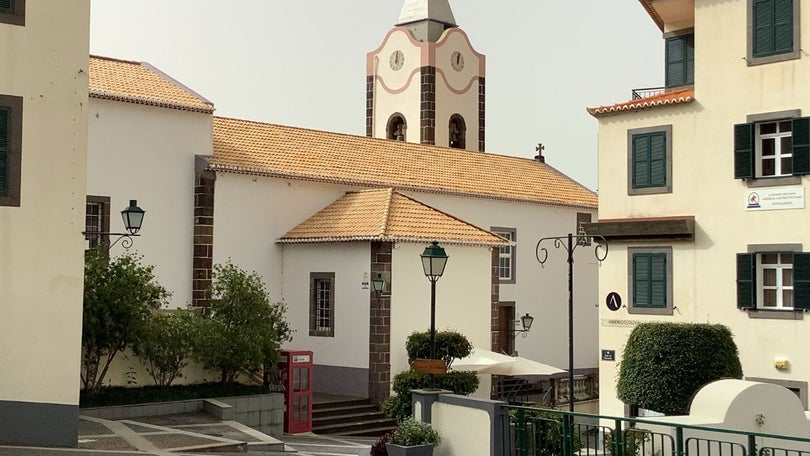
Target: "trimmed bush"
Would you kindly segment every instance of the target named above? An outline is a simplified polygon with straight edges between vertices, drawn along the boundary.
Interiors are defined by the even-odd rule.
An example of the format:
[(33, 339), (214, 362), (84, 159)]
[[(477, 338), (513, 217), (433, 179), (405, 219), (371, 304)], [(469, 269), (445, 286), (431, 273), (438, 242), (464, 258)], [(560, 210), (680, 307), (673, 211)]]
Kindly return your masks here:
[[(435, 337), (436, 347), (435, 354), (437, 359), (442, 359), (449, 364), (453, 359), (466, 357), (471, 353), (473, 346), (463, 334), (453, 331), (446, 330), (444, 331), (437, 331)], [(406, 342), (406, 348), (408, 355), (409, 363), (418, 358), (429, 359), (431, 350), (430, 337), (430, 331), (425, 332), (415, 332), (410, 335)]]
[(728, 327), (717, 324), (643, 323), (635, 327), (626, 342), (620, 367), (617, 389), (618, 398), (626, 403), (669, 415), (687, 414), (692, 396), (705, 384), (722, 378), (742, 378), (742, 370), (737, 347)]
[[(407, 371), (403, 371), (395, 376), (393, 382), (393, 391), (397, 394), (385, 400), (382, 406), (383, 411), (387, 416), (400, 422), (412, 416), (412, 406), (411, 389), (425, 389), (430, 387), (430, 375), (426, 374)], [(462, 372), (455, 371), (440, 375), (435, 375), (435, 384), (437, 388), (449, 390), (460, 395), (469, 395), (477, 389), (480, 382), (478, 376), (473, 372)]]
[(80, 391), (80, 407), (96, 407), (187, 400), (265, 394), (271, 393), (266, 387), (233, 383), (223, 385), (219, 383), (204, 383), (206, 384), (183, 385), (174, 385), (165, 387), (149, 386), (133, 388), (125, 387), (104, 387), (94, 393)]

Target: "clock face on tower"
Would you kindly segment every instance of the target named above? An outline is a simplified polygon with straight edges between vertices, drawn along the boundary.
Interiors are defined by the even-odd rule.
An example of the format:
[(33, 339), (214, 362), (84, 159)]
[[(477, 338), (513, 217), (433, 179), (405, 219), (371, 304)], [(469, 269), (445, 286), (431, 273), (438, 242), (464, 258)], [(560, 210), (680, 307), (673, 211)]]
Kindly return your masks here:
[(395, 50), (391, 55), (389, 61), (390, 66), (392, 70), (397, 71), (403, 67), (405, 59), (404, 53), (400, 50)]
[(452, 68), (456, 71), (461, 71), (464, 67), (464, 58), (462, 54), (458, 51), (454, 51), (451, 55), (451, 64)]

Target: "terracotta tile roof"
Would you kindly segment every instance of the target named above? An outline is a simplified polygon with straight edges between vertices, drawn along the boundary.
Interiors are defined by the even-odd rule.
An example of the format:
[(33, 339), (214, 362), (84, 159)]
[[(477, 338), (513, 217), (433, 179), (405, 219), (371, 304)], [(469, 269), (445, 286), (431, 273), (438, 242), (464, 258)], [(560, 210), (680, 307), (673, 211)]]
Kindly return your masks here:
[(607, 106), (601, 106), (593, 108), (587, 108), (588, 112), (595, 117), (618, 113), (624, 111), (633, 111), (653, 108), (661, 106), (694, 102), (694, 90), (689, 88), (682, 88), (647, 97), (628, 101)]
[(207, 113), (213, 113), (214, 108), (212, 103), (150, 65), (145, 63), (113, 59), (104, 57), (91, 56), (89, 63), (89, 93), (91, 97), (119, 101), (184, 110)]
[(259, 175), (372, 187), (393, 188), (434, 193), (572, 207), (597, 208), (597, 195), (548, 165), (530, 159), (342, 134), (219, 117), (214, 117), (213, 138), (214, 155), (208, 158), (210, 168), (215, 171)]
[(510, 245), (510, 242), (493, 233), (476, 227), (389, 188), (350, 192), (289, 231), (278, 240), (279, 243), (303, 243), (369, 241), (391, 241), (427, 243), (435, 240), (449, 244), (500, 246)]

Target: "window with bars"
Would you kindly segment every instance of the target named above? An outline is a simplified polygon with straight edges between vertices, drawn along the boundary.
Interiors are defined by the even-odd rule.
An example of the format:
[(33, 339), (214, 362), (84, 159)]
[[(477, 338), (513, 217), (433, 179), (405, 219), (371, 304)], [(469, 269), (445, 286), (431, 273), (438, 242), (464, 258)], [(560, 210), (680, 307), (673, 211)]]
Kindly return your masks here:
[(628, 248), (629, 278), (629, 286), (630, 304), (628, 308), (628, 313), (649, 314), (662, 314), (671, 315), (673, 307), (672, 298), (672, 251), (670, 247), (656, 247), (652, 248)]
[(310, 336), (334, 337), (335, 297), (335, 273), (328, 273), (319, 272), (310, 274)]
[(628, 195), (663, 193), (672, 192), (672, 125), (628, 130)]
[[(499, 246), (498, 271), (498, 276), (501, 283), (515, 283), (516, 258), (516, 254), (514, 246)], [(516, 229), (510, 228), (493, 227), (491, 231), (500, 236), (512, 242), (516, 242)]]
[(109, 227), (110, 221), (109, 217), (110, 197), (88, 195), (86, 199), (85, 231), (85, 238), (88, 242), (87, 247), (91, 249), (94, 248), (100, 244), (109, 245), (109, 235), (100, 233), (109, 233)]

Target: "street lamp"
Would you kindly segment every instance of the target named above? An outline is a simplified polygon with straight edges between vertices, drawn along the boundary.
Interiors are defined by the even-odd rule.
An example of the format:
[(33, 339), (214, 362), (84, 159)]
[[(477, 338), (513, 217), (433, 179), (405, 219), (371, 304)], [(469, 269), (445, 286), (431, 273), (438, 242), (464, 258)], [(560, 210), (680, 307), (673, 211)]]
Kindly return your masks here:
[(521, 330), (513, 329), (508, 330), (513, 334), (513, 339), (518, 335), (516, 334), (521, 334), (521, 337), (526, 338), (529, 331), (533, 323), (534, 317), (533, 317), (528, 313), (520, 317), (520, 321), (522, 328)]
[(378, 298), (381, 295), (384, 290), (385, 284), (385, 282), (380, 273), (378, 273), (376, 277), (372, 281), (372, 288)]
[(141, 228), (145, 214), (144, 210), (137, 206), (137, 200), (130, 200), (129, 206), (121, 211), (122, 219), (125, 228), (127, 232), (124, 233), (87, 231), (81, 233), (86, 236), (120, 236), (114, 241), (106, 248), (111, 249), (114, 245), (123, 240), (122, 245), (126, 250), (133, 244), (132, 237), (141, 236), (138, 233)]
[(608, 246), (607, 241), (602, 235), (589, 235), (581, 234), (574, 235), (568, 232), (567, 236), (547, 237), (540, 239), (536, 246), (536, 258), (543, 268), (548, 258), (548, 250), (544, 247), (540, 246), (546, 241), (552, 241), (555, 248), (563, 248), (567, 251), (568, 273), (568, 293), (569, 291), (568, 310), (569, 361), (568, 378), (569, 382), (568, 389), (569, 409), (570, 413), (574, 411), (573, 379), (574, 377), (574, 346), (573, 333), (574, 329), (573, 314), (573, 268), (574, 258), (573, 254), (577, 247), (590, 245), (593, 240), (598, 243), (594, 248), (594, 255), (600, 263), (607, 257), (608, 251)]
[[(421, 256), (423, 268), (425, 274), (431, 282), (431, 312), (430, 343), (431, 349), (430, 358), (435, 360), (435, 297), (436, 283), (443, 274), (448, 258), (448, 256), (443, 248), (439, 246), (438, 241), (433, 241), (431, 245), (427, 246)], [(433, 377), (431, 374), (431, 387), (435, 386)]]

